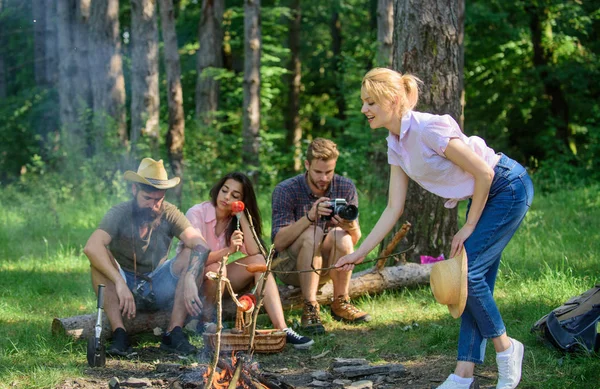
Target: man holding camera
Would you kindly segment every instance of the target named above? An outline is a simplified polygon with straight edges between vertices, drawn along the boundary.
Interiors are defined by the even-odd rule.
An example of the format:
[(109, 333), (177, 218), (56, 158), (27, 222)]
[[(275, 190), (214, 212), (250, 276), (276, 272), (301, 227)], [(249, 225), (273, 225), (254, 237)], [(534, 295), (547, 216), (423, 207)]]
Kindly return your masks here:
[(333, 284), (334, 300), (331, 306), (332, 317), (337, 320), (348, 322), (363, 322), (371, 320), (369, 315), (351, 304), (348, 295), (351, 272), (343, 272), (335, 269), (314, 272), (310, 270), (330, 267), (341, 257), (354, 251), (354, 246), (361, 237), (360, 227), (357, 219), (358, 211), (358, 198), (356, 188), (351, 180), (334, 173), (339, 152), (335, 143), (324, 138), (315, 138), (308, 148), (305, 163), (306, 172), (277, 184), (272, 196), (272, 241), (278, 254), (273, 266), (274, 270), (291, 272), (276, 274), (283, 283), (300, 286), (304, 300), (302, 319), (302, 329), (315, 335), (326, 332), (320, 320), (320, 307), (316, 298), (318, 287), (330, 278)]
[[(83, 250), (90, 262), (93, 287), (97, 292), (99, 283), (105, 285), (104, 309), (113, 330), (113, 341), (107, 350), (107, 354), (125, 356), (131, 352), (130, 345), (123, 318), (133, 318), (139, 310), (152, 311), (172, 308), (168, 330), (162, 337), (161, 348), (181, 354), (191, 354), (196, 350), (186, 338), (181, 328), (188, 314), (199, 315), (201, 306), (198, 292), (209, 251), (203, 237), (174, 205), (164, 201), (166, 190), (174, 187), (180, 182), (178, 176), (169, 180), (162, 160), (156, 161), (150, 158), (143, 158), (137, 172), (125, 171), (124, 178), (132, 183), (133, 199), (114, 206), (106, 213), (97, 229), (93, 232)], [(171, 243), (175, 236), (185, 244), (185, 255), (178, 255), (175, 259), (167, 260)]]

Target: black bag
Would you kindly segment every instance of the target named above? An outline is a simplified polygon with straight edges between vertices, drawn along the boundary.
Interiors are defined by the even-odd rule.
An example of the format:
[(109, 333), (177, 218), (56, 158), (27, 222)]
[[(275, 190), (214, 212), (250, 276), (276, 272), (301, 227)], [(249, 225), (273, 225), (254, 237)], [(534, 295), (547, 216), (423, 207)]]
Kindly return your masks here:
[(600, 336), (599, 332), (600, 322), (600, 283), (594, 287), (580, 295), (572, 298), (562, 305), (540, 319), (531, 327), (531, 332), (538, 332), (555, 347), (564, 352), (586, 351), (590, 353), (600, 351)]

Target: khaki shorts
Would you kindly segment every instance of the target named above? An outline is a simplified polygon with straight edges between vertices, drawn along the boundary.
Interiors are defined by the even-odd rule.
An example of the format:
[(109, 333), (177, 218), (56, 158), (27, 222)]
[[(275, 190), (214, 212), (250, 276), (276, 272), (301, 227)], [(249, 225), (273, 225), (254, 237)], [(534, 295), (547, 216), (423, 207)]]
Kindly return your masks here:
[[(292, 272), (297, 270), (297, 257), (288, 249), (278, 253), (277, 257), (273, 260), (272, 269), (276, 271), (281, 271)], [(301, 273), (274, 273), (279, 280), (285, 284), (296, 286), (300, 286), (299, 275)], [(329, 271), (325, 271), (319, 280), (319, 285), (323, 285), (330, 280)]]

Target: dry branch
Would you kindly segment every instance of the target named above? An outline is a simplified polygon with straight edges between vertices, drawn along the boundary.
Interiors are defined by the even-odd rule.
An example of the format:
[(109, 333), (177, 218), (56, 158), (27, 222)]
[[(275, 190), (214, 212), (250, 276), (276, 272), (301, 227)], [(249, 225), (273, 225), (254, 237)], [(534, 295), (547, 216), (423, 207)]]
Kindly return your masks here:
[(405, 222), (399, 230), (395, 234), (389, 243), (386, 247), (380, 254), (381, 257), (385, 257), (381, 259), (377, 262), (376, 267), (377, 271), (381, 271), (385, 265), (387, 258), (393, 251), (398, 244), (406, 235), (412, 226), (409, 222)]

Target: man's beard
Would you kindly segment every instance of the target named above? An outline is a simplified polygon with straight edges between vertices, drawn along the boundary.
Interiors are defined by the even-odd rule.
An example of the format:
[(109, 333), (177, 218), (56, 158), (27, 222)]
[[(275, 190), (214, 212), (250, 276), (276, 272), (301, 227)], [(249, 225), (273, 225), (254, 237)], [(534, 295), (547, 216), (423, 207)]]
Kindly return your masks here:
[(158, 212), (154, 212), (151, 208), (140, 208), (134, 199), (133, 206), (133, 220), (137, 225), (150, 224), (152, 228), (157, 226), (160, 222), (162, 215), (164, 211), (164, 204), (162, 204)]
[[(317, 189), (321, 191), (325, 191), (329, 188), (330, 182), (328, 182), (325, 184), (320, 184), (314, 180), (313, 179), (309, 173), (308, 176), (307, 174), (309, 180)], [(321, 186), (324, 185), (324, 187)]]

